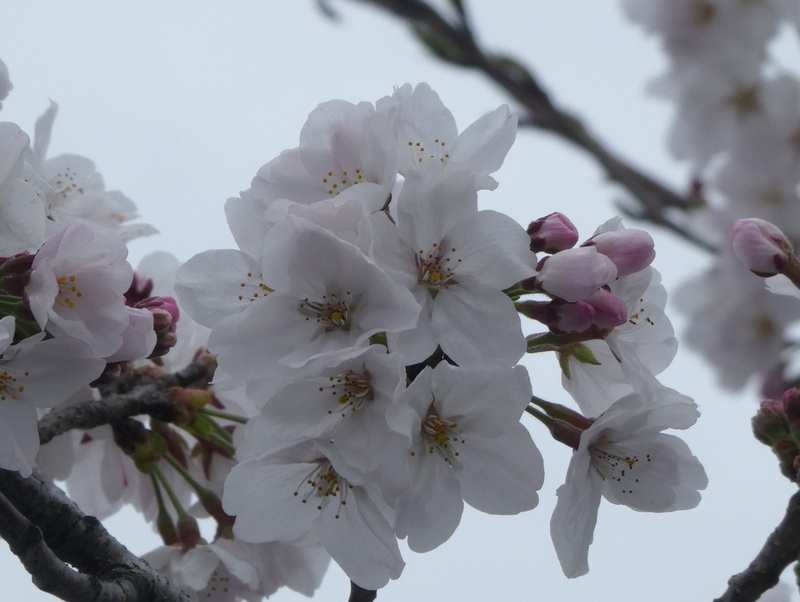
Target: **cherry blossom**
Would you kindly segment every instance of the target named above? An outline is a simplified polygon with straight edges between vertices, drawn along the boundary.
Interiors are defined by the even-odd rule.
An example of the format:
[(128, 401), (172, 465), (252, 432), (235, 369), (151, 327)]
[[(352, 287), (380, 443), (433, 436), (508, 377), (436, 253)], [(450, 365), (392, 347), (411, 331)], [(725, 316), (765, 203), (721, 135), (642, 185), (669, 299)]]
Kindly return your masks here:
[[(441, 362), (435, 369), (426, 368), (407, 388), (387, 414), (390, 426), (411, 439), (410, 449), (404, 452), (397, 468), (386, 469), (385, 490), (396, 511), (395, 531), (399, 537), (407, 537), (409, 547), (418, 553), (432, 550), (450, 538), (460, 521), (464, 501), (479, 510), (493, 514), (515, 514), (534, 508), (538, 502), (537, 492), (544, 480), (543, 461), (527, 430), (519, 421), (530, 399), (530, 384), (525, 370), (521, 365), (511, 369), (495, 365), (483, 368), (455, 368)], [(399, 475), (407, 475), (407, 482), (398, 481)]]
[(569, 465), (565, 484), (558, 488), (558, 500), (551, 521), (551, 536), (563, 570), (567, 577), (575, 578), (588, 572), (588, 549), (592, 541), (600, 498), (644, 512), (665, 512), (693, 508), (700, 502), (700, 491), (707, 486), (707, 478), (701, 465), (681, 439), (661, 431), (670, 428), (684, 429), (693, 425), (699, 415), (695, 405), (689, 398), (663, 388), (663, 397), (656, 399), (633, 393), (616, 401), (581, 434), (579, 443)]

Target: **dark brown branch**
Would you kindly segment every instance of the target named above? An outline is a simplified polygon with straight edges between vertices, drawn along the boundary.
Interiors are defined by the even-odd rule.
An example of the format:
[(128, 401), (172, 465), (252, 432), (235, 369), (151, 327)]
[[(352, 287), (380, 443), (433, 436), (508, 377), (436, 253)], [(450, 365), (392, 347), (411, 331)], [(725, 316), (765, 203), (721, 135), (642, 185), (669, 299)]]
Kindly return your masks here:
[(112, 394), (101, 400), (85, 402), (53, 410), (40, 419), (38, 427), (41, 445), (47, 443), (55, 437), (72, 429), (88, 429), (128, 417), (139, 415), (148, 415), (168, 423), (175, 415), (175, 410), (170, 402), (169, 387), (178, 386), (185, 386), (196, 383), (207, 384), (213, 375), (214, 363), (204, 358), (191, 364), (183, 370), (154, 380), (142, 377), (137, 385), (133, 384), (125, 394)]
[(451, 24), (423, 0), (359, 0), (365, 3), (380, 7), (403, 18), (413, 25), (421, 40), (441, 59), (457, 65), (481, 71), (517, 101), (528, 112), (519, 123), (550, 132), (573, 143), (593, 156), (604, 169), (608, 177), (628, 190), (640, 207), (634, 216), (666, 228), (691, 242), (708, 250), (713, 250), (712, 246), (685, 228), (676, 214), (688, 212), (694, 205), (693, 201), (678, 194), (614, 154), (589, 132), (574, 115), (556, 106), (530, 71), (519, 62), (508, 57), (494, 56), (485, 53), (477, 43), (464, 17), (459, 24)]
[(782, 572), (788, 565), (797, 560), (800, 553), (800, 491), (791, 497), (783, 520), (768, 538), (760, 552), (745, 570), (729, 579), (727, 591), (714, 602), (755, 602), (765, 592), (776, 585)]
[(377, 597), (377, 591), (364, 589), (351, 581), (351, 593), (348, 602), (373, 602)]
[(14, 539), (15, 553), (22, 558), (29, 556), (39, 569), (47, 563), (69, 563), (87, 578), (80, 578), (77, 572), (70, 575), (59, 574), (66, 580), (51, 587), (67, 589), (74, 585), (76, 591), (56, 594), (66, 600), (79, 602), (189, 602), (189, 597), (173, 587), (144, 561), (132, 554), (106, 531), (97, 519), (85, 515), (56, 487), (41, 480), (35, 475), (24, 479), (17, 472), (0, 470), (0, 492), (5, 503), (0, 512), (10, 534)]
[(41, 590), (63, 600), (74, 600), (82, 602), (95, 599), (95, 592), (97, 585), (90, 576), (80, 574), (58, 559), (47, 546), (40, 530), (23, 516), (4, 496), (0, 493), (0, 535), (8, 544), (11, 550), (19, 559), (32, 578), (33, 583)]

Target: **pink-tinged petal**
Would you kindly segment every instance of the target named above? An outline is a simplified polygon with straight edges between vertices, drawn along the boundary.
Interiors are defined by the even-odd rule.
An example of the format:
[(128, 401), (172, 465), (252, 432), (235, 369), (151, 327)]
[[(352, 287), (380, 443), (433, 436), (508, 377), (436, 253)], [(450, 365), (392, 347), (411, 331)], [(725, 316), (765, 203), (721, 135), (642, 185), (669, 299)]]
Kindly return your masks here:
[(515, 514), (532, 509), (538, 504), (538, 491), (542, 486), (544, 478), (543, 459), (526, 428), (520, 423), (508, 433), (494, 438), (468, 437), (461, 449), (462, 470), (458, 475), (464, 501), (480, 511), (492, 514)]
[(353, 582), (365, 589), (379, 589), (386, 585), (390, 579), (397, 579), (405, 566), (393, 531), (383, 514), (376, 506), (376, 502), (383, 503), (378, 498), (370, 495), (362, 488), (354, 488), (347, 497), (347, 509), (334, 509), (331, 503), (326, 510), (326, 515), (337, 510), (338, 518), (327, 515), (320, 525), (320, 538), (324, 548), (339, 565)]
[(477, 284), (463, 284), (440, 292), (435, 300), (432, 316), (432, 326), (435, 337), (446, 354), (458, 365), (472, 365), (495, 359), (507, 365), (514, 365), (525, 353), (526, 343), (521, 327), (520, 320), (512, 301), (501, 291)]
[(579, 247), (565, 250), (546, 258), (536, 278), (543, 290), (568, 302), (575, 302), (585, 299), (595, 293), (599, 287), (613, 283), (617, 276), (617, 271), (613, 262), (607, 256), (600, 254), (594, 247)]
[[(34, 335), (9, 348), (0, 363), (3, 371), (15, 378), (14, 384), (19, 390), (16, 394), (18, 399), (37, 407), (51, 407), (59, 404), (100, 376), (105, 366), (105, 360), (92, 357), (90, 348), (82, 341), (65, 337), (41, 340), (41, 335)], [(6, 385), (3, 389), (6, 394), (11, 394)]]
[(585, 475), (582, 479), (568, 482), (558, 488), (557, 493), (558, 498), (551, 520), (551, 536), (555, 550), (565, 576), (569, 578), (576, 578), (589, 572), (588, 550), (593, 540), (594, 529), (596, 525), (601, 492), (602, 482), (598, 476)]
[(0, 185), (21, 169), (24, 158), (24, 153), (29, 144), (29, 137), (16, 124), (8, 122), (0, 123)]
[(250, 303), (269, 294), (269, 290), (261, 277), (261, 269), (257, 261), (247, 254), (234, 250), (212, 250), (195, 255), (177, 270), (175, 290), (185, 312), (201, 325), (212, 328), (222, 319), (240, 312), (247, 308)]
[(409, 549), (420, 553), (429, 551), (439, 546), (450, 538), (459, 524), (463, 510), (463, 502), (458, 478), (447, 461), (434, 450), (430, 454), (423, 444), (414, 448), (415, 455), (409, 459), (411, 482), (409, 489), (405, 491), (395, 503), (395, 531), (400, 538), (408, 538)]
[(421, 249), (425, 253), (430, 251), (434, 243), (449, 247), (451, 242), (447, 238), (454, 226), (465, 219), (471, 219), (477, 212), (477, 193), (474, 186), (474, 176), (466, 172), (457, 172), (440, 179), (433, 179), (418, 173), (411, 174), (406, 179), (397, 202), (397, 221), (401, 239), (417, 254)]
[[(661, 433), (656, 436), (643, 437), (640, 441), (629, 440), (624, 443), (624, 447), (615, 448), (604, 444), (602, 452), (593, 457), (593, 463), (605, 477), (604, 497), (612, 503), (627, 505), (635, 510), (650, 512), (664, 512), (689, 509), (697, 506), (701, 498), (699, 491), (706, 488), (708, 481), (702, 466), (684, 441), (674, 436)], [(618, 458), (610, 459), (610, 455), (616, 448)], [(621, 457), (628, 461), (620, 461)]]
[(222, 503), (226, 512), (236, 517), (234, 532), (237, 537), (246, 542), (257, 543), (273, 541), (295, 541), (307, 534), (320, 515), (314, 495), (308, 499), (302, 486), (317, 467), (316, 463), (279, 464), (260, 459), (255, 459), (236, 464), (226, 480)]
[(466, 436), (470, 434), (491, 438), (507, 434), (516, 428), (531, 397), (531, 386), (527, 371), (524, 366), (518, 365), (511, 368), (495, 363), (468, 368), (454, 367), (442, 362), (434, 369), (432, 385), (437, 410), (440, 415), (458, 424), (458, 431)]
[(495, 110), (482, 116), (465, 129), (453, 144), (451, 151), (452, 162), (457, 162), (459, 168), (468, 170), (480, 174), (489, 174), (498, 170), (501, 166), (516, 137), (517, 125), (517, 117), (511, 115), (508, 107), (504, 105)]
[(479, 282), (493, 288), (504, 289), (526, 278), (532, 277), (535, 273), (536, 257), (529, 249), (530, 239), (522, 226), (506, 215), (491, 210), (484, 210), (454, 225), (447, 237), (448, 244), (457, 249), (452, 255), (460, 260), (455, 270), (455, 279), (459, 282)]

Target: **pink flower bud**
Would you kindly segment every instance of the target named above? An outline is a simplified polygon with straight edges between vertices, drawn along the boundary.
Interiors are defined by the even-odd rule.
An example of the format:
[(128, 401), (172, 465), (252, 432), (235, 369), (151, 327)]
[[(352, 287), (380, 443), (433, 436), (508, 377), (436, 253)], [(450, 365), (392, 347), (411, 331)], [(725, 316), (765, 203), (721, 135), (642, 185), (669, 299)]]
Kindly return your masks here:
[(527, 230), (531, 240), (530, 247), (531, 251), (536, 252), (556, 253), (573, 247), (577, 242), (579, 237), (577, 229), (567, 217), (560, 213), (555, 212), (531, 222)]
[(174, 297), (166, 297), (150, 297), (135, 304), (135, 309), (145, 309), (153, 314), (153, 328), (157, 337), (157, 342), (149, 358), (162, 357), (177, 343), (176, 330), (180, 312)]
[(561, 301), (554, 301), (551, 306), (555, 313), (556, 317), (552, 326), (556, 329), (562, 332), (582, 332), (592, 327), (595, 321), (596, 311), (594, 307), (588, 303), (581, 301), (574, 303), (568, 303)]
[(628, 309), (624, 302), (621, 298), (607, 290), (601, 288), (594, 294), (583, 301), (595, 307), (595, 316), (594, 323), (598, 328), (605, 329), (611, 329), (627, 322), (628, 318)]
[(569, 302), (574, 302), (586, 299), (592, 295), (601, 287), (614, 281), (617, 276), (617, 271), (613, 262), (606, 256), (597, 252), (596, 247), (583, 247), (564, 250), (546, 258), (539, 263), (539, 271), (536, 277), (537, 284), (548, 293)]
[(616, 265), (618, 278), (641, 271), (650, 265), (655, 257), (654, 242), (652, 238), (647, 232), (637, 229), (623, 229), (619, 230), (603, 232), (595, 235), (581, 246), (595, 246), (600, 253), (608, 257)]
[(759, 409), (752, 420), (753, 431), (756, 438), (763, 443), (770, 445), (782, 440), (791, 439), (788, 420), (782, 403), (774, 400), (763, 400), (760, 405)]
[(732, 245), (734, 253), (746, 266), (750, 270), (760, 276), (767, 277), (783, 272), (789, 262), (793, 251), (792, 244), (783, 232), (770, 222), (756, 218), (737, 219), (732, 230)]

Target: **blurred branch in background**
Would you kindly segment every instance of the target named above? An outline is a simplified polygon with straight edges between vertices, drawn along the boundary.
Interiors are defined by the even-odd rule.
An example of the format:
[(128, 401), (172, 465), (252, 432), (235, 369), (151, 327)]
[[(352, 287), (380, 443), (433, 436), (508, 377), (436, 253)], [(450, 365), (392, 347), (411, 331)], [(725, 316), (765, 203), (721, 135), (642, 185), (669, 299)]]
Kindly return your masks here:
[[(408, 22), (419, 40), (438, 58), (451, 64), (481, 71), (520, 104), (525, 113), (520, 116), (520, 125), (547, 131), (573, 143), (594, 157), (604, 169), (607, 176), (629, 192), (636, 206), (620, 203), (619, 208), (628, 216), (664, 227), (697, 246), (710, 251), (715, 250), (709, 242), (699, 237), (686, 226), (688, 215), (692, 209), (701, 206), (702, 200), (681, 195), (616, 155), (591, 134), (581, 121), (569, 112), (557, 106), (528, 68), (520, 61), (508, 55), (488, 53), (477, 43), (463, 1), (452, 0), (456, 22), (451, 22), (424, 0), (358, 0), (389, 12)], [(335, 15), (328, 2), (318, 2), (328, 16)]]

